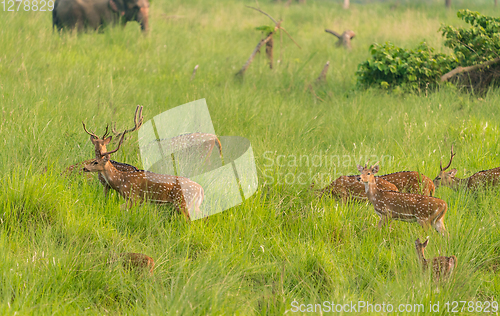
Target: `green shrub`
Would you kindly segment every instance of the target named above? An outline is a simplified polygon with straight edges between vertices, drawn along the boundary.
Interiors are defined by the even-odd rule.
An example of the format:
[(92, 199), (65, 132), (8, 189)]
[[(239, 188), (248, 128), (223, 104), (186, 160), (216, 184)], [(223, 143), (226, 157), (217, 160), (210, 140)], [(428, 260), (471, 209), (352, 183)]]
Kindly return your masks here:
[(358, 85), (365, 87), (375, 86), (385, 88), (394, 88), (399, 86), (406, 90), (419, 90), (434, 86), (438, 83), (440, 76), (457, 66), (457, 58), (439, 53), (434, 53), (434, 49), (430, 47), (423, 41), (416, 49), (410, 50), (394, 46), (390, 42), (383, 45), (376, 44), (370, 45), (370, 51), (373, 58), (360, 64), (356, 73), (358, 80)]
[(440, 30), (446, 39), (445, 45), (453, 50), (461, 66), (469, 66), (485, 62), (499, 57), (500, 45), (500, 18), (495, 18), (482, 15), (480, 13), (467, 10), (459, 10), (457, 16), (472, 26), (468, 29), (442, 25)]

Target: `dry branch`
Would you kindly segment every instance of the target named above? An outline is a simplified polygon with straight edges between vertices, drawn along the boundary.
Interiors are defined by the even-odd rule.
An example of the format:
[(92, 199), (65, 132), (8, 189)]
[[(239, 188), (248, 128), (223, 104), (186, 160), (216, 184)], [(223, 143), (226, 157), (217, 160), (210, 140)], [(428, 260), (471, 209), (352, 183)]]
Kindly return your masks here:
[(339, 34), (333, 30), (325, 29), (325, 32), (329, 33), (333, 35), (338, 38), (338, 42), (336, 44), (337, 48), (338, 47), (342, 46), (349, 50), (352, 49), (351, 43), (351, 39), (355, 38), (355, 33), (351, 30), (347, 30), (345, 31), (341, 34)]
[(485, 63), (466, 67), (458, 67), (451, 71), (445, 74), (441, 78), (441, 82), (452, 82), (458, 86), (466, 88), (480, 94), (486, 91), (492, 85), (499, 85), (500, 81), (500, 57)]
[(192, 75), (190, 81), (192, 81), (195, 77), (197, 70), (199, 66), (200, 65), (196, 65), (193, 70)]
[(491, 60), (482, 64), (474, 65), (475, 66), (462, 67), (460, 66), (442, 76), (441, 78), (441, 82), (443, 82), (447, 81), (457, 74), (461, 74), (461, 73), (474, 71), (482, 69), (495, 64), (500, 63), (500, 58), (495, 58), (497, 59)]
[(324, 67), (320, 75), (319, 76), (316, 80), (317, 83), (325, 82), (326, 80), (326, 74), (329, 68), (329, 62), (328, 60)]
[(238, 75), (242, 76), (249, 66), (253, 60), (258, 51), (260, 51), (261, 46), (267, 43), (272, 37), (273, 33), (270, 33), (265, 39), (261, 40), (255, 48), (250, 57), (244, 65), (236, 75)]

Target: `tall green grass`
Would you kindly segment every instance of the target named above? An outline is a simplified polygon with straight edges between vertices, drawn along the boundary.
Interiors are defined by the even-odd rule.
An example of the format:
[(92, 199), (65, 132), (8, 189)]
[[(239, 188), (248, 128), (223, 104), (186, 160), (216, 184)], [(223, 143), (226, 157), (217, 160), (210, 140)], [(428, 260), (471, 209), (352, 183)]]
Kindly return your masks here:
[[(151, 5), (151, 33), (143, 37), (137, 24), (105, 29), (103, 34), (52, 33), (50, 13), (3, 12), (0, 21), (0, 204), (0, 314), (167, 314), (291, 314), (293, 300), (303, 303), (366, 301), (373, 303), (424, 304), (427, 314), (429, 301), (442, 302), (457, 300), (476, 301), (499, 300), (500, 232), (500, 194), (498, 189), (472, 194), (440, 187), (435, 194), (449, 203), (445, 223), (450, 234), (447, 240), (414, 224), (395, 222), (379, 231), (373, 207), (367, 204), (340, 204), (328, 198), (318, 199), (309, 188), (313, 181), (319, 188), (341, 174), (356, 174), (356, 165), (373, 156), (384, 157), (380, 173), (417, 169), (433, 179), (438, 173), (440, 160), (447, 161), (452, 143), (457, 154), (452, 164), (464, 178), (480, 170), (499, 166), (499, 92), (495, 89), (480, 97), (445, 88), (419, 95), (396, 95), (378, 90), (356, 91), (354, 74), (358, 64), (369, 57), (368, 46), (374, 42), (391, 41), (410, 48), (425, 39), (438, 50), (444, 50), (438, 30), (440, 23), (460, 24), (455, 10), (463, 7), (499, 16), (491, 1), (454, 1), (454, 10), (446, 10), (442, 1), (404, 2), (352, 1), (352, 9), (344, 12), (340, 2), (310, 1), (304, 5), (259, 1), (260, 6), (276, 18), (284, 18), (283, 25), (303, 49), (299, 49), (284, 35), (281, 50), (275, 40), (275, 69), (269, 70), (264, 53), (257, 56), (241, 82), (234, 77), (262, 36), (254, 27), (271, 23), (265, 16), (244, 7), (256, 2), (153, 1)], [(106, 198), (97, 179), (87, 181), (83, 176), (62, 177), (60, 173), (65, 167), (93, 157), (93, 149), (80, 121), (99, 134), (114, 120), (119, 128), (131, 126), (135, 105), (142, 104), (146, 121), (169, 108), (205, 97), (218, 135), (239, 135), (250, 139), (255, 152), (260, 184), (257, 193), (238, 207), (189, 224), (171, 208), (148, 205), (122, 210), (123, 200), (115, 192)], [(459, 265), (450, 281), (437, 287), (419, 268), (413, 240), (430, 236), (427, 256), (456, 255)], [(142, 252), (156, 259), (155, 275), (136, 274), (106, 262), (107, 255), (122, 252)], [(134, 134), (113, 159), (141, 166), (137, 138)], [(352, 52), (336, 48), (334, 38), (323, 29), (356, 31)], [(331, 62), (326, 84), (313, 84), (327, 60)], [(200, 65), (195, 79), (190, 81), (193, 66)], [(320, 164), (314, 157), (324, 157)]]

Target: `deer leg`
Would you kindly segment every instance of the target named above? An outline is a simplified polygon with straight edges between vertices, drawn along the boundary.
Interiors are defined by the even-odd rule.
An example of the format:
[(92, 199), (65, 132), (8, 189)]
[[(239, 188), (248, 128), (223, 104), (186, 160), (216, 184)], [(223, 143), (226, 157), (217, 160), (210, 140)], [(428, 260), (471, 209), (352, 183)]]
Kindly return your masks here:
[(447, 235), (447, 232), (445, 228), (444, 221), (444, 217), (443, 217), (437, 221), (436, 222), (434, 225), (434, 227), (444, 238), (445, 236), (445, 232)]
[(384, 215), (381, 215), (381, 218), (378, 224), (378, 228), (379, 230), (386, 224), (388, 220), (388, 216)]

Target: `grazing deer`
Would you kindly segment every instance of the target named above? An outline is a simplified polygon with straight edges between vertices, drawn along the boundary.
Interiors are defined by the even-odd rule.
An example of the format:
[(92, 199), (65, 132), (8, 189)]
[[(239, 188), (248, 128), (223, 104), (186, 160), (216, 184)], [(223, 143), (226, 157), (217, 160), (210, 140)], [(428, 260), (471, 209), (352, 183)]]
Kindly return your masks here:
[[(100, 159), (107, 150), (106, 146), (111, 142), (113, 136), (108, 136), (108, 126), (107, 126), (104, 134), (101, 139), (94, 133), (89, 132), (86, 128), (85, 123), (82, 122), (85, 132), (90, 135), (90, 140), (94, 146), (95, 154), (95, 159), (91, 159), (75, 165), (68, 167), (65, 172), (70, 174), (77, 166), (81, 170), (82, 166), (90, 164), (96, 159)], [(142, 111), (143, 107), (137, 105), (134, 118), (134, 127), (130, 129), (126, 130), (122, 133), (118, 134), (118, 138), (128, 133), (135, 131), (143, 125), (143, 121)], [(121, 171), (138, 171), (140, 170), (131, 165), (110, 160), (115, 168)], [(108, 194), (110, 187), (99, 172), (98, 178), (104, 187), (105, 197)], [(110, 159), (109, 155), (107, 155), (106, 159)]]
[(373, 204), (375, 211), (381, 218), (378, 225), (379, 229), (390, 219), (400, 220), (410, 222), (417, 222), (425, 229), (429, 226), (433, 227), (444, 236), (446, 231), (444, 223), (444, 216), (447, 210), (447, 206), (446, 202), (438, 198), (422, 195), (381, 190), (377, 187), (375, 175), (380, 168), (377, 164), (368, 168), (367, 163), (364, 167), (358, 164), (358, 169), (361, 173), (360, 178), (365, 186), (365, 191), (369, 201)]
[(435, 192), (435, 186), (432, 180), (424, 175), (415, 171), (404, 171), (378, 176), (375, 178), (382, 178), (394, 184), (398, 188), (400, 192), (433, 196)]
[(450, 166), (455, 155), (453, 151), (453, 147), (452, 145), (450, 160), (447, 166), (443, 168), (440, 160), (440, 173), (434, 180), (435, 187), (439, 187), (440, 185), (448, 187), (454, 190), (458, 190), (460, 187), (464, 187), (469, 190), (473, 190), (478, 188), (482, 186), (495, 186), (500, 184), (500, 167), (492, 169), (480, 171), (467, 178), (463, 179), (455, 177), (457, 170), (453, 169), (447, 172), (446, 171)]
[[(364, 185), (358, 180), (359, 176), (352, 175), (350, 176), (341, 176), (319, 192), (320, 197), (324, 196), (325, 194), (330, 195), (335, 198), (341, 199), (345, 203), (350, 197), (354, 200), (360, 201), (364, 201), (368, 199), (366, 194)], [(379, 188), (382, 190), (391, 191), (398, 191), (398, 188), (393, 184), (387, 181), (382, 178), (376, 178), (377, 186)]]
[[(457, 258), (453, 255), (449, 257), (442, 256), (436, 257), (432, 259), (432, 267), (433, 275), (436, 281), (438, 281), (442, 278), (444, 279), (450, 275), (453, 271), (457, 263)], [(424, 273), (427, 269), (430, 261), (425, 258), (424, 251), (427, 245), (429, 240), (427, 239), (424, 243), (420, 243), (420, 240), (417, 238), (415, 242), (415, 246), (419, 260), (422, 266), (422, 267)]]
[(122, 253), (118, 254), (112, 254), (109, 260), (108, 258), (108, 263), (113, 263), (121, 260), (123, 267), (130, 270), (132, 269), (141, 270), (148, 269), (150, 274), (153, 275), (153, 271), (155, 266), (154, 260), (150, 257), (141, 253)]
[(194, 206), (195, 212), (200, 213), (200, 206), (204, 197), (204, 190), (199, 184), (184, 177), (158, 174), (142, 170), (132, 171), (120, 171), (113, 165), (109, 159), (109, 155), (118, 151), (124, 139), (125, 133), (123, 133), (116, 149), (103, 153), (102, 157), (85, 166), (84, 172), (100, 172), (106, 182), (110, 187), (118, 192), (127, 202), (126, 207), (130, 207), (137, 202), (149, 201), (160, 204), (167, 203), (172, 203), (180, 212), (184, 214), (187, 220), (190, 220), (189, 212)]

